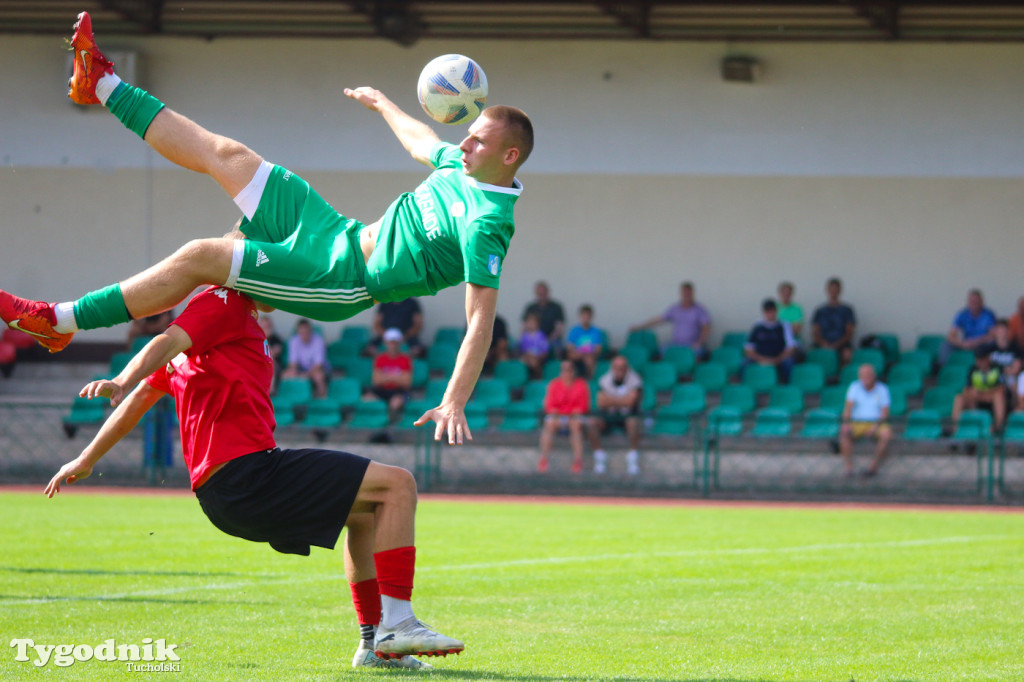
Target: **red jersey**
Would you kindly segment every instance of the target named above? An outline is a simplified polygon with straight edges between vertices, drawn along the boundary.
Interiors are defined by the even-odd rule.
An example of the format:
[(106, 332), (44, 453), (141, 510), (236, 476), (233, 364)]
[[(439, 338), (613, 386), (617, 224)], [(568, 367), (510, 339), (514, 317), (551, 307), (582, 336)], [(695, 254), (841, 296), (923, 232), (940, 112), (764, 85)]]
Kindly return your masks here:
[(548, 384), (544, 401), (544, 409), (547, 414), (566, 415), (573, 415), (586, 414), (590, 408), (590, 392), (588, 383), (580, 378), (576, 378), (571, 385), (567, 386), (560, 378), (555, 378)]
[(180, 426), (183, 452), (193, 488), (213, 467), (250, 453), (275, 447), (273, 432), (276, 425), (269, 393), (273, 371), (273, 363), (265, 336), (255, 317), (255, 304), (249, 297), (232, 290), (220, 287), (211, 287), (193, 298), (181, 314), (172, 323), (187, 333), (192, 341), (192, 346), (145, 380), (149, 385), (174, 397)]
[[(374, 370), (383, 373), (386, 377), (404, 373), (412, 373), (412, 365), (410, 357), (404, 354), (400, 354), (396, 356), (391, 356), (386, 353), (381, 353), (375, 358), (373, 366)], [(400, 388), (400, 386), (392, 380), (390, 381), (386, 378), (381, 385), (382, 388)]]

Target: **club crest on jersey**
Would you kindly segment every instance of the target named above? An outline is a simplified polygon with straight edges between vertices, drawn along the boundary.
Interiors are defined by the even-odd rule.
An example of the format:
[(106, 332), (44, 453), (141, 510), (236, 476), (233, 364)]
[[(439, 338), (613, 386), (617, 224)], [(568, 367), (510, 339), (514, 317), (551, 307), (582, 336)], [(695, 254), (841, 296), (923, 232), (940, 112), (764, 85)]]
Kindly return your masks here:
[(492, 275), (497, 276), (499, 272), (500, 268), (500, 257), (496, 255), (488, 255), (488, 270)]

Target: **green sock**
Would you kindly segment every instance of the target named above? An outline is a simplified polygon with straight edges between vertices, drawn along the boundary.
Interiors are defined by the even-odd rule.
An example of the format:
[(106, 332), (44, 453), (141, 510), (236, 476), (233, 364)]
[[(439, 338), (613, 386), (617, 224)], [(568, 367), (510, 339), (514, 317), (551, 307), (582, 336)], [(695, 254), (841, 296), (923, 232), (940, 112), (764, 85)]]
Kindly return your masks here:
[(128, 84), (122, 81), (111, 94), (106, 103), (107, 108), (121, 121), (123, 125), (143, 139), (148, 128), (157, 114), (163, 109), (165, 105), (146, 91)]
[(113, 326), (130, 321), (132, 318), (126, 307), (120, 284), (114, 284), (107, 287), (91, 292), (74, 302), (74, 310), (75, 322), (81, 330)]

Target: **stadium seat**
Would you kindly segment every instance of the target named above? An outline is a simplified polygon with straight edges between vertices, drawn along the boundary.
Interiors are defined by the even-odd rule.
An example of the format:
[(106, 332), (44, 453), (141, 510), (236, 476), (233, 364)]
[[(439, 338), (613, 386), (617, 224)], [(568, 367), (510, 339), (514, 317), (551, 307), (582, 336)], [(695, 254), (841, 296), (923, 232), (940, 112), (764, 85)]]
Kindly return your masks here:
[(327, 346), (327, 356), (328, 362), (332, 367), (341, 366), (350, 358), (360, 355), (365, 344), (361, 345), (350, 339), (340, 339)]
[(879, 377), (883, 376), (885, 372), (886, 360), (884, 352), (877, 348), (865, 347), (867, 348), (858, 348), (853, 351), (849, 365), (857, 368), (864, 364), (871, 364)]
[(348, 408), (353, 406), (362, 399), (362, 389), (358, 380), (350, 377), (338, 377), (330, 380), (327, 397), (338, 402), (341, 408)]
[(543, 380), (532, 380), (527, 383), (523, 390), (523, 395), (521, 400), (517, 402), (533, 406), (537, 409), (542, 409), (547, 387), (547, 382)]
[(773, 387), (777, 385), (778, 381), (777, 369), (773, 366), (756, 364), (748, 364), (743, 367), (741, 380), (742, 384), (749, 387), (756, 393), (764, 393)]
[(542, 379), (549, 382), (559, 376), (561, 372), (561, 360), (557, 359), (549, 359), (544, 364), (542, 370)]
[(712, 409), (708, 414), (708, 432), (710, 437), (725, 436), (732, 436), (739, 435), (743, 430), (743, 416), (738, 408), (721, 405)]
[(518, 390), (524, 388), (529, 379), (529, 371), (525, 364), (518, 360), (512, 359), (498, 362), (495, 366), (494, 373), (495, 378), (504, 380), (512, 390)]
[(910, 363), (900, 362), (890, 367), (884, 383), (891, 389), (896, 388), (901, 388), (906, 395), (915, 396), (919, 395), (923, 389), (923, 374), (920, 366)]
[(465, 407), (465, 413), (467, 424), (471, 432), (474, 431), (481, 431), (488, 427), (490, 408), (486, 405), (478, 401), (471, 400)]
[(742, 415), (749, 413), (755, 408), (756, 404), (755, 394), (749, 386), (739, 385), (731, 385), (724, 388), (721, 395), (720, 406), (735, 408)]
[(743, 363), (743, 352), (741, 348), (733, 346), (722, 346), (712, 351), (710, 359), (723, 365), (730, 377), (736, 375)]
[(642, 373), (644, 366), (651, 360), (651, 352), (647, 347), (640, 345), (627, 345), (619, 349), (619, 353), (627, 359), (631, 367), (636, 371)]
[(756, 411), (754, 424), (749, 434), (758, 437), (787, 437), (791, 431), (790, 413), (786, 410), (777, 408), (767, 407)]
[(278, 382), (277, 393), (274, 399), (275, 404), (279, 404), (283, 407), (287, 405), (294, 409), (297, 406), (302, 405), (312, 400), (312, 387), (309, 379), (299, 378), (292, 379), (283, 379)]
[(295, 421), (295, 415), (294, 404), (289, 401), (279, 401), (278, 397), (274, 397), (272, 400), (274, 415), (277, 427), (286, 427), (292, 425)]
[(766, 407), (783, 410), (792, 416), (803, 412), (805, 406), (804, 401), (804, 393), (799, 387), (791, 385), (783, 385), (771, 388), (768, 393), (768, 402)]
[(707, 392), (720, 392), (728, 383), (728, 372), (724, 365), (714, 361), (698, 364), (694, 372), (693, 382), (702, 385)]
[(933, 357), (926, 351), (916, 349), (902, 352), (899, 357), (898, 362), (902, 364), (911, 364), (919, 367), (922, 372), (922, 377), (926, 377), (931, 375), (933, 367)]
[(67, 414), (63, 421), (63, 429), (68, 438), (73, 438), (79, 426), (90, 424), (99, 424), (103, 422), (106, 416), (106, 408), (110, 405), (107, 399), (90, 399), (82, 397), (75, 397)]
[(805, 362), (817, 364), (823, 368), (826, 377), (826, 381), (835, 377), (838, 371), (838, 357), (834, 350), (826, 348), (811, 348), (806, 353)]
[(693, 373), (696, 363), (696, 356), (694, 352), (691, 348), (684, 346), (671, 346), (666, 348), (662, 356), (663, 361), (670, 362), (675, 366), (678, 378), (688, 377)]
[(412, 361), (412, 372), (411, 387), (415, 389), (424, 387), (429, 379), (429, 364), (423, 359), (414, 358)]
[(435, 332), (432, 345), (443, 344), (451, 344), (457, 346), (461, 344), (465, 333), (462, 327), (446, 326), (438, 327)]
[(530, 432), (539, 429), (540, 424), (539, 415), (539, 411), (536, 406), (520, 402), (514, 402), (507, 407), (504, 413), (504, 417), (499, 427), (499, 431), (514, 432)]
[(923, 334), (918, 337), (915, 346), (915, 350), (920, 350), (928, 354), (933, 364), (937, 361), (939, 353), (946, 339), (944, 335), (938, 334)]
[(898, 361), (901, 350), (899, 336), (893, 333), (880, 332), (873, 335), (880, 344), (885, 360), (887, 366)]
[(128, 351), (114, 353), (111, 357), (108, 369), (111, 377), (118, 375), (134, 357), (133, 353)]
[(677, 375), (676, 368), (671, 363), (662, 361), (648, 363), (643, 367), (641, 372), (644, 382), (644, 388), (645, 392), (651, 392), (655, 394), (671, 390), (676, 385), (677, 379)]
[(479, 379), (471, 400), (476, 403), (484, 406), (489, 410), (505, 409), (511, 403), (511, 394), (508, 384), (504, 379), (496, 378), (489, 379)]
[(846, 402), (847, 386), (828, 386), (823, 389), (820, 396), (819, 405), (820, 408), (828, 409), (840, 414), (844, 411)]
[(441, 374), (439, 375), (449, 376), (454, 368), (459, 348), (457, 343), (434, 343), (427, 352), (427, 360), (429, 372), (434, 375)]
[(387, 404), (382, 400), (360, 401), (354, 408), (352, 415), (345, 425), (346, 428), (355, 429), (381, 429), (386, 427), (389, 421)]
[(953, 436), (956, 440), (967, 440), (976, 441), (985, 440), (991, 437), (992, 429), (992, 416), (987, 410), (963, 410)]
[(950, 353), (945, 363), (944, 367), (962, 367), (966, 372), (974, 363), (974, 351), (959, 349)]
[(901, 417), (905, 415), (907, 410), (907, 394), (900, 386), (889, 386), (890, 398), (890, 403), (889, 414), (893, 417)]
[(353, 356), (345, 359), (340, 368), (344, 373), (344, 376), (355, 380), (359, 383), (360, 387), (364, 389), (372, 384), (373, 364), (373, 359), (369, 357), (357, 356)]
[(903, 437), (910, 440), (930, 440), (939, 438), (942, 433), (942, 418), (936, 411), (928, 409), (919, 409), (911, 411), (908, 415)]
[(825, 386), (825, 372), (821, 365), (814, 363), (803, 363), (794, 366), (791, 372), (789, 384), (798, 388), (805, 394), (810, 395), (818, 395)]
[(327, 430), (335, 428), (341, 424), (342, 416), (342, 406), (339, 400), (329, 398), (322, 398), (309, 401), (306, 405), (305, 414), (300, 426), (317, 430)]
[(670, 398), (669, 405), (675, 406), (679, 409), (684, 410), (689, 414), (702, 412), (707, 407), (706, 392), (705, 388), (700, 384), (694, 383), (678, 384), (672, 391)]
[(642, 329), (628, 332), (625, 346), (632, 346), (634, 345), (644, 347), (648, 350), (648, 358), (655, 357), (659, 354), (659, 345), (657, 335), (653, 330), (647, 329)]
[(731, 347), (739, 349), (742, 351), (746, 343), (750, 333), (743, 331), (728, 331), (723, 336), (720, 347)]
[(1007, 419), (1002, 435), (1004, 442), (1011, 442), (1020, 443), (1024, 442), (1024, 412), (1011, 412)]
[(353, 344), (361, 348), (366, 346), (371, 340), (372, 333), (369, 327), (361, 325), (347, 325), (342, 330), (339, 340), (345, 341)]
[(682, 436), (690, 432), (692, 417), (700, 410), (694, 410), (682, 403), (670, 403), (660, 407), (655, 411), (654, 422), (647, 430), (648, 434), (667, 436)]
[(839, 374), (838, 381), (838, 385), (846, 387), (858, 379), (859, 365), (855, 365), (852, 362), (843, 367)]
[(936, 413), (942, 418), (947, 418), (951, 416), (954, 401), (958, 392), (954, 390), (939, 386), (937, 386), (925, 391), (922, 401), (922, 408)]
[(948, 364), (940, 370), (936, 379), (936, 386), (945, 388), (959, 392), (965, 386), (970, 368), (956, 364), (950, 365)]
[(800, 433), (800, 437), (811, 438), (817, 438), (834, 439), (838, 437), (840, 428), (840, 413), (834, 410), (825, 408), (815, 408), (805, 412), (803, 427)]

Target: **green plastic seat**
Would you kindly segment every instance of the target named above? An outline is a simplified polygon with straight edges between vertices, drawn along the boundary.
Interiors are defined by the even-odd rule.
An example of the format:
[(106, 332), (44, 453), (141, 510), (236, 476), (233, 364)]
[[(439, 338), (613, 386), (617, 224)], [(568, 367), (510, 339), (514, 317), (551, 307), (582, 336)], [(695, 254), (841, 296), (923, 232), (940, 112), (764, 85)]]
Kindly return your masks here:
[(750, 333), (743, 331), (728, 331), (723, 336), (720, 347), (732, 347), (740, 349), (742, 351), (746, 343)]
[(750, 432), (752, 436), (765, 438), (776, 437), (785, 437), (790, 435), (791, 429), (790, 413), (786, 410), (778, 408), (766, 407), (756, 412), (754, 424)]
[(802, 413), (805, 407), (804, 393), (799, 387), (791, 385), (782, 385), (771, 388), (768, 393), (768, 402), (766, 407), (776, 409), (781, 409), (791, 415)]
[(749, 386), (741, 385), (729, 385), (724, 388), (721, 395), (720, 406), (735, 408), (742, 415), (752, 412), (756, 405), (756, 397), (754, 392)]
[(559, 376), (561, 372), (561, 360), (555, 359), (549, 359), (544, 364), (542, 370), (542, 377), (547, 383)]
[(509, 405), (511, 401), (511, 392), (507, 382), (503, 379), (497, 378), (479, 380), (472, 397), (472, 401), (485, 406), (489, 410), (494, 410), (503, 409)]
[(693, 382), (701, 385), (709, 392), (719, 392), (723, 390), (728, 383), (728, 372), (725, 366), (718, 362), (710, 361), (698, 365), (694, 371)]
[(694, 410), (689, 406), (681, 403), (671, 403), (656, 409), (653, 425), (646, 432), (652, 434), (666, 436), (683, 436), (690, 432), (692, 416), (700, 411)]
[(277, 396), (271, 399), (274, 412), (274, 416), (277, 427), (284, 427), (289, 426), (295, 423), (296, 419), (294, 404), (289, 401), (280, 402)]
[(925, 350), (914, 349), (901, 352), (898, 362), (902, 364), (911, 364), (919, 367), (922, 373), (922, 378), (931, 375), (933, 367), (933, 356)]
[(646, 329), (632, 331), (628, 333), (625, 346), (640, 346), (648, 349), (648, 358), (657, 356), (659, 352), (659, 345), (657, 336), (653, 330)]
[(903, 437), (910, 440), (932, 440), (941, 437), (942, 431), (942, 417), (934, 410), (924, 408), (911, 411), (908, 415)]
[(291, 378), (278, 381), (277, 392), (274, 398), (274, 403), (283, 406), (289, 406), (292, 408), (308, 403), (312, 398), (312, 387), (310, 381), (304, 378)]
[(112, 356), (109, 363), (109, 368), (110, 376), (113, 377), (119, 374), (124, 369), (134, 356), (133, 352), (127, 351), (114, 353)]
[(849, 365), (857, 368), (864, 364), (871, 364), (879, 377), (884, 375), (886, 364), (885, 354), (881, 349), (868, 347), (864, 348), (858, 348), (853, 351)]
[(840, 429), (840, 413), (834, 410), (825, 408), (815, 408), (805, 412), (803, 426), (800, 432), (800, 437), (813, 438), (834, 439), (838, 437)]
[(1008, 417), (1005, 424), (1002, 436), (1004, 441), (1009, 442), (1021, 443), (1024, 442), (1024, 412), (1012, 412)]
[(712, 409), (708, 414), (708, 432), (711, 437), (724, 436), (735, 436), (741, 434), (743, 430), (743, 416), (738, 408), (721, 405)]
[(826, 381), (835, 377), (838, 371), (838, 356), (834, 350), (827, 348), (811, 348), (806, 353), (805, 362), (821, 365), (825, 373)]
[(991, 436), (992, 422), (992, 416), (987, 410), (964, 410), (961, 414), (955, 431), (953, 437), (958, 440), (968, 440), (975, 441), (986, 440)]
[(848, 386), (828, 386), (823, 389), (820, 396), (819, 405), (820, 408), (828, 409), (841, 414), (845, 408)]
[(946, 341), (945, 335), (940, 334), (920, 334), (916, 340), (915, 349), (923, 351), (929, 355), (933, 364), (936, 361), (943, 345)]
[(538, 430), (540, 425), (540, 411), (536, 406), (520, 402), (513, 402), (504, 410), (504, 418), (498, 428), (500, 431), (513, 432), (530, 432)]
[(737, 374), (743, 364), (743, 351), (741, 347), (731, 346), (721, 346), (711, 352), (711, 361), (717, 362), (723, 365), (726, 369), (729, 376), (733, 376)]
[(936, 412), (942, 418), (947, 418), (951, 416), (954, 401), (958, 391), (940, 386), (937, 386), (925, 391), (922, 401), (922, 408), (928, 410)]
[(969, 366), (964, 366), (956, 364), (947, 364), (941, 368), (936, 378), (936, 386), (945, 388), (959, 392), (965, 387), (969, 371)]
[(692, 414), (701, 412), (705, 410), (707, 406), (707, 393), (705, 389), (702, 385), (695, 383), (687, 383), (675, 386), (672, 391), (668, 404), (673, 406), (679, 410), (685, 411), (686, 414)]
[(662, 356), (663, 361), (672, 363), (675, 368), (679, 378), (691, 376), (696, 365), (696, 355), (692, 349), (686, 346), (671, 346), (666, 348)]
[(523, 388), (529, 380), (529, 371), (525, 364), (518, 360), (512, 359), (499, 361), (495, 366), (494, 373), (495, 378), (504, 380), (508, 384), (509, 388), (514, 390)]
[(643, 368), (642, 375), (644, 382), (644, 390), (656, 393), (668, 391), (672, 389), (676, 384), (677, 380), (677, 372), (674, 365), (665, 361), (647, 363)]
[(920, 394), (923, 389), (923, 376), (921, 368), (916, 364), (900, 362), (890, 367), (885, 382), (890, 389), (899, 388), (907, 395), (916, 396)]
[(900, 386), (889, 386), (890, 402), (889, 414), (893, 417), (901, 417), (906, 414), (908, 405), (906, 392)]
[(965, 371), (973, 365), (975, 360), (974, 352), (969, 350), (959, 349), (950, 353), (945, 363), (944, 367), (963, 367)]
[(412, 377), (411, 384), (412, 388), (421, 388), (425, 386), (429, 378), (429, 365), (424, 359), (414, 358), (412, 361)]
[(749, 364), (743, 367), (741, 380), (742, 384), (749, 387), (756, 393), (765, 393), (778, 384), (778, 375), (777, 370), (774, 366), (755, 364)]
[(362, 399), (362, 389), (358, 380), (350, 377), (338, 377), (333, 379), (329, 382), (327, 397), (338, 402), (341, 408), (352, 407)]
[(345, 359), (338, 369), (343, 372), (345, 377), (351, 378), (357, 381), (362, 389), (372, 385), (373, 363), (373, 358), (361, 356), (353, 356)]
[(426, 357), (430, 374), (450, 375), (454, 368), (459, 349), (459, 345), (455, 343), (442, 343), (434, 343), (428, 350)]
[(652, 353), (646, 346), (640, 345), (630, 345), (628, 344), (619, 350), (619, 354), (625, 357), (633, 369), (638, 372), (642, 372), (645, 366), (651, 359)]
[(345, 425), (346, 428), (355, 429), (382, 429), (389, 424), (388, 405), (382, 400), (361, 401), (361, 402), (354, 406), (351, 417)]
[(333, 367), (341, 366), (350, 358), (360, 355), (365, 344), (361, 345), (351, 339), (339, 339), (326, 347), (328, 363)]
[(433, 345), (442, 344), (452, 344), (457, 346), (461, 344), (465, 333), (463, 327), (447, 326), (438, 327), (435, 332), (433, 340)]
[(74, 436), (79, 426), (102, 423), (106, 417), (106, 409), (110, 401), (106, 399), (90, 399), (82, 397), (75, 397), (67, 414), (63, 420), (63, 429), (66, 435), (70, 438)]
[(824, 389), (826, 377), (824, 368), (820, 365), (816, 363), (802, 363), (793, 367), (790, 376), (789, 384), (798, 388), (806, 394), (811, 395), (815, 395), (819, 393)]
[(838, 381), (838, 385), (844, 386), (848, 386), (858, 379), (858, 374), (859, 366), (851, 362), (840, 370)]
[(340, 425), (342, 420), (342, 406), (339, 401), (331, 398), (322, 398), (309, 401), (306, 405), (305, 416), (300, 425), (305, 428), (324, 430), (334, 428)]
[(880, 345), (887, 365), (892, 364), (898, 361), (901, 352), (900, 341), (897, 334), (885, 332), (881, 332), (874, 335)]

